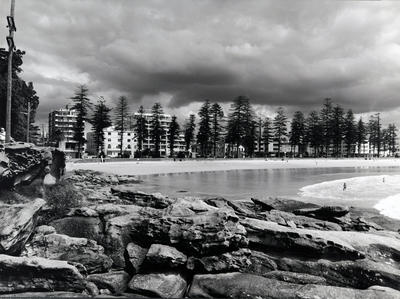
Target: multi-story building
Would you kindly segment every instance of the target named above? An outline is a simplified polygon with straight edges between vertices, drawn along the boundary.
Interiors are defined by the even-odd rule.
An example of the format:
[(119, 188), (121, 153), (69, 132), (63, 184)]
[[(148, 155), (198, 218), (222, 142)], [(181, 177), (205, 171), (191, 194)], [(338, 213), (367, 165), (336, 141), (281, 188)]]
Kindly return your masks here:
[[(170, 156), (169, 141), (170, 136), (169, 131), (169, 126), (172, 120), (171, 115), (167, 114), (160, 114), (160, 123), (165, 133), (161, 138), (160, 149), (160, 157), (166, 157)], [(152, 125), (153, 114), (151, 112), (147, 112), (143, 114), (146, 122), (147, 137), (144, 141), (142, 151), (148, 151), (152, 152), (155, 150), (155, 146), (151, 137)], [(185, 151), (185, 147), (184, 134), (181, 133), (175, 141), (174, 146), (174, 153), (183, 152)], [(134, 122), (140, 115), (139, 113), (135, 113), (133, 116)]]
[[(58, 145), (59, 148), (67, 154), (65, 155), (74, 158), (78, 158), (77, 143), (73, 138), (74, 134), (74, 127), (77, 121), (77, 114), (76, 110), (70, 109), (66, 105), (66, 108), (51, 111), (49, 114), (49, 137), (51, 141), (52, 136), (57, 134), (61, 134), (62, 138)], [(51, 144), (56, 146), (56, 142), (52, 141)]]
[[(112, 126), (104, 129), (104, 155), (111, 157), (116, 157), (120, 156), (121, 137), (121, 133), (114, 129), (116, 128)], [(122, 148), (123, 146), (123, 156), (128, 157), (133, 157), (135, 152), (137, 149), (137, 142), (135, 132), (131, 130), (129, 130), (123, 133)], [(87, 153), (93, 155), (97, 154), (99, 150), (96, 147), (94, 140), (94, 132), (88, 132), (87, 135)]]

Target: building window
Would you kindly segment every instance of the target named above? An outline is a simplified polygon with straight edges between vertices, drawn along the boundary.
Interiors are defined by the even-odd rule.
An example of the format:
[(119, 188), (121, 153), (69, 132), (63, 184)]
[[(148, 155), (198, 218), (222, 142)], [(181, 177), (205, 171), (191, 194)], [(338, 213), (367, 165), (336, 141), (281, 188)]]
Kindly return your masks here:
[(109, 143), (108, 145), (108, 149), (111, 149), (111, 145)]
[(111, 142), (111, 138), (110, 139), (109, 137), (108, 142)]
[(109, 137), (111, 134), (111, 132), (108, 132)]
[(128, 139), (127, 142), (131, 142), (131, 139)]
[(131, 137), (131, 133), (127, 133), (129, 137), (130, 135)]

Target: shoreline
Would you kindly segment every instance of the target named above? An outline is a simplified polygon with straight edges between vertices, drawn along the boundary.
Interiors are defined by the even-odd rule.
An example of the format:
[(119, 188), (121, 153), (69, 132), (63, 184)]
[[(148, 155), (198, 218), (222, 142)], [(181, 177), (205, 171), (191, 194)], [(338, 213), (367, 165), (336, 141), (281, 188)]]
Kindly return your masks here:
[(302, 159), (274, 160), (255, 159), (253, 160), (194, 160), (174, 161), (170, 160), (154, 161), (138, 160), (140, 161), (122, 161), (99, 163), (101, 162), (86, 162), (82, 163), (76, 162), (67, 162), (66, 171), (72, 171), (78, 169), (84, 169), (124, 175), (134, 175), (141, 176), (148, 175), (167, 174), (222, 171), (237, 170), (264, 170), (314, 168), (326, 168), (345, 167), (356, 168), (393, 167), (400, 167), (400, 159), (392, 158), (384, 158), (372, 160), (358, 159), (328, 159), (321, 158), (317, 159)]

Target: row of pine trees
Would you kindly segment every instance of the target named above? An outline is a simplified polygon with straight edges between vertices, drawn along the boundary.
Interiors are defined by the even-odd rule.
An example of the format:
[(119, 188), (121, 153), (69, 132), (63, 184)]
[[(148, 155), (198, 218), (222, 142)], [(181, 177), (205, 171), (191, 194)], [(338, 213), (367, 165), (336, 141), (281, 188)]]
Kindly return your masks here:
[[(269, 145), (274, 143), (277, 149), (276, 154), (279, 158), (282, 154), (282, 148), (284, 144), (290, 144), (290, 155), (319, 157), (328, 156), (338, 157), (345, 156), (350, 157), (368, 152), (379, 156), (382, 152), (394, 154), (397, 150), (397, 129), (394, 124), (390, 124), (384, 129), (379, 114), (371, 115), (367, 123), (360, 117), (357, 121), (351, 109), (345, 111), (339, 104), (333, 104), (332, 99), (325, 99), (320, 111), (312, 111), (307, 115), (300, 111), (295, 112), (290, 122), (283, 108), (279, 106), (273, 118), (257, 116), (249, 98), (244, 96), (238, 96), (233, 102), (226, 116), (220, 104), (205, 100), (196, 116), (191, 114), (181, 127), (176, 116), (173, 116), (168, 128), (168, 146), (172, 157), (176, 142), (181, 133), (184, 137), (186, 154), (194, 147), (200, 157), (238, 157), (242, 149), (246, 157), (263, 156), (270, 156)], [(88, 90), (86, 86), (80, 86), (72, 98), (74, 104), (73, 108), (77, 110), (78, 114), (74, 137), (78, 144), (79, 156), (85, 142), (84, 129), (84, 121), (88, 121), (92, 124), (96, 147), (100, 153), (104, 150), (104, 135), (103, 130), (113, 124), (122, 136), (125, 131), (135, 130), (138, 147), (136, 157), (146, 156), (159, 157), (161, 142), (166, 139), (167, 132), (161, 124), (163, 109), (160, 103), (155, 103), (151, 109), (152, 118), (149, 132), (147, 127), (144, 107), (140, 106), (133, 121), (126, 97), (120, 97), (114, 110), (107, 106), (104, 99), (100, 98), (94, 107), (88, 97)], [(154, 146), (153, 153), (143, 147), (146, 138), (150, 138)], [(120, 155), (123, 156), (123, 138), (120, 138)], [(55, 136), (50, 137), (54, 140), (60, 140), (57, 132)]]

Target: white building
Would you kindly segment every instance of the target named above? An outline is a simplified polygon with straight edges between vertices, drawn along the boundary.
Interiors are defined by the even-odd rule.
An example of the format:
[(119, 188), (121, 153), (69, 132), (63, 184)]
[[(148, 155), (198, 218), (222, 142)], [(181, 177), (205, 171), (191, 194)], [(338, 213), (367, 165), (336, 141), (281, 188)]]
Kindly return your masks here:
[[(77, 113), (74, 109), (69, 109), (67, 105), (66, 108), (51, 111), (49, 114), (49, 138), (53, 137), (56, 131), (60, 131), (62, 135), (62, 139), (59, 143), (59, 148), (66, 153), (66, 156), (73, 158), (77, 158), (78, 153), (77, 148), (77, 141), (73, 140), (74, 134), (74, 128), (76, 124), (77, 120)], [(84, 152), (84, 147), (82, 144), (82, 152)], [(56, 145), (54, 141), (52, 145)]]
[[(119, 131), (117, 131), (113, 126), (105, 129), (104, 132), (104, 150), (106, 155), (112, 157), (118, 157), (120, 153), (121, 139), (121, 135)], [(137, 142), (135, 133), (133, 130), (129, 130), (124, 132), (122, 138), (123, 155), (133, 157), (135, 152), (137, 149)]]
[[(169, 127), (172, 120), (172, 116), (168, 114), (160, 114), (160, 123), (165, 133), (161, 138), (160, 149), (160, 157), (166, 157), (170, 156), (169, 141), (170, 136), (169, 131)], [(147, 137), (143, 143), (143, 151), (149, 150), (150, 152), (154, 152), (155, 146), (151, 138), (152, 124), (153, 114), (148, 112), (143, 114), (146, 121)], [(183, 152), (185, 151), (185, 147), (184, 134), (180, 133), (174, 144), (174, 153)], [(135, 113), (133, 117), (136, 120), (140, 115), (139, 113)]]

